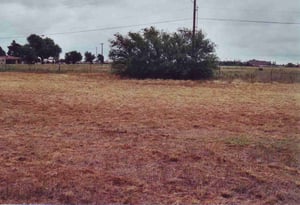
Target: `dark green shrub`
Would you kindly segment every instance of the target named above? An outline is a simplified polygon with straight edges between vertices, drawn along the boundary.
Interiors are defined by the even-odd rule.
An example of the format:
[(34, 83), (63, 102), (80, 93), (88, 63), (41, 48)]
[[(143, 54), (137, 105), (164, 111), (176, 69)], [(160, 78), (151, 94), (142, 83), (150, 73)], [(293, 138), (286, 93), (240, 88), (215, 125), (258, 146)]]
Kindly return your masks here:
[(113, 61), (113, 69), (119, 74), (125, 76), (142, 79), (149, 78), (172, 79), (191, 79), (195, 80), (200, 79), (207, 79), (213, 76), (213, 69), (217, 67), (217, 57), (215, 54), (215, 44), (208, 39), (207, 40), (201, 30), (197, 32), (194, 39), (191, 31), (187, 29), (183, 29), (171, 34), (164, 32), (160, 32), (152, 27), (139, 33), (135, 33), (129, 32), (127, 36), (123, 36), (120, 34), (115, 34), (115, 39), (111, 41), (111, 50), (109, 56)]

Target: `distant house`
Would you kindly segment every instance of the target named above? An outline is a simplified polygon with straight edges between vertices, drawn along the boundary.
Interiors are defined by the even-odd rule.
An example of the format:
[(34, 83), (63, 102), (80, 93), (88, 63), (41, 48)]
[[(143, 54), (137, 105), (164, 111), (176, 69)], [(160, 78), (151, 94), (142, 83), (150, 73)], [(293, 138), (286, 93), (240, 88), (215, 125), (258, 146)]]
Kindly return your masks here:
[(273, 64), (271, 62), (267, 61), (262, 61), (253, 59), (253, 60), (248, 61), (247, 64), (251, 66), (260, 67), (270, 66)]
[(21, 62), (21, 58), (12, 56), (0, 56), (0, 64), (19, 64)]

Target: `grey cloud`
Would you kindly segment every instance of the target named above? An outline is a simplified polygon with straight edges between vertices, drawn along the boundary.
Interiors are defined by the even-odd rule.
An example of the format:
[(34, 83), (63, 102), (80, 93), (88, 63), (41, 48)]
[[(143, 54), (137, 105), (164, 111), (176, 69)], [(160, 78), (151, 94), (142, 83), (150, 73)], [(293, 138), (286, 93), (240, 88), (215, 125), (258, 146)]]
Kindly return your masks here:
[(0, 1), (2, 5), (8, 4), (15, 5), (19, 5), (30, 8), (41, 7), (41, 8), (46, 7), (52, 6), (55, 5), (55, 1), (44, 1), (28, 0), (12, 0), (14, 1), (8, 0), (2, 0)]
[(0, 3), (3, 4), (18, 4), (28, 8), (54, 8), (64, 6), (65, 8), (69, 8), (82, 7), (88, 5), (98, 6), (99, 5), (108, 5), (118, 3), (118, 1), (116, 0), (83, 0), (55, 0), (51, 1), (37, 0), (1, 0)]

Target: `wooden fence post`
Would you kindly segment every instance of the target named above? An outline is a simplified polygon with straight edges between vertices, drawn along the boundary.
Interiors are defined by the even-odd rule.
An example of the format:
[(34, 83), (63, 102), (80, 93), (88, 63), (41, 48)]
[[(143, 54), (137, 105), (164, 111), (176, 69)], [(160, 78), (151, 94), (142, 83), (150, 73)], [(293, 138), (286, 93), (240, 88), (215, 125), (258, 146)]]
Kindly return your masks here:
[(272, 84), (273, 82), (273, 69), (272, 67), (270, 75), (270, 80)]

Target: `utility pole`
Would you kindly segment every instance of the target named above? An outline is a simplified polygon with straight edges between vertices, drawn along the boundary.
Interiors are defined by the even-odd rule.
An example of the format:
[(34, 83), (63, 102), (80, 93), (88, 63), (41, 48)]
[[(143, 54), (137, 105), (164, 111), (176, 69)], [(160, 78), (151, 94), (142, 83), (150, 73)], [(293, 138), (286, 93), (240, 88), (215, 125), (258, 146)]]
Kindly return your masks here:
[(96, 47), (96, 57), (98, 54), (98, 47)]
[(101, 54), (103, 57), (103, 47), (104, 43), (101, 43)]
[(194, 0), (193, 16), (193, 39), (194, 41), (196, 30), (196, 24), (197, 10), (197, 0)]

